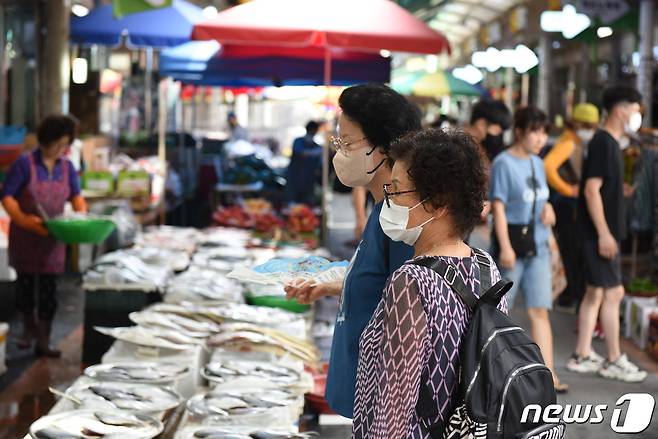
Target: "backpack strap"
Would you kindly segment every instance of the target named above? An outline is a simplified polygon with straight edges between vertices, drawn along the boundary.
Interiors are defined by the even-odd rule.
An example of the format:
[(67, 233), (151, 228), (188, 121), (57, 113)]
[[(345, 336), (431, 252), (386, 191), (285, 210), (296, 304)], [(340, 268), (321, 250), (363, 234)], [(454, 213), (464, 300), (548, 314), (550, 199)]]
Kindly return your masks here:
[(480, 270), (480, 287), (481, 295), (488, 291), (492, 287), (491, 268), (491, 261), (484, 251), (480, 249), (472, 247), (472, 249), (476, 257)]
[[(438, 273), (441, 277), (461, 298), (468, 308), (472, 311), (474, 310), (478, 302), (478, 298), (462, 280), (458, 275), (457, 269), (455, 267), (441, 259), (433, 258), (423, 258), (412, 262), (413, 264), (426, 267), (431, 269)], [(486, 270), (488, 274), (488, 267)]]

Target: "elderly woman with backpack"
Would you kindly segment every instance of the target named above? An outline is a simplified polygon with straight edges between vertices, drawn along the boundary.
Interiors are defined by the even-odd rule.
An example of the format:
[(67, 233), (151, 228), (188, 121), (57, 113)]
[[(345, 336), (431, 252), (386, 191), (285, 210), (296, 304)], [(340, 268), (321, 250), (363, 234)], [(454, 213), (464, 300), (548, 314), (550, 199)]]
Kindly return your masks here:
[[(479, 221), (487, 189), (487, 179), (481, 155), (471, 136), (459, 131), (424, 130), (404, 137), (391, 147), (391, 157), (395, 160), (390, 182), (384, 185), (385, 198), (379, 220), (383, 231), (392, 239), (414, 247), (414, 256), (393, 273), (386, 284), (383, 297), (361, 337), (353, 425), (353, 438), (438, 438), (451, 429), (456, 438), (463, 437), (461, 431), (480, 437), (506, 437), (526, 430), (518, 426), (517, 414), (503, 407), (469, 420), (467, 414), (480, 403), (487, 403), (489, 396), (467, 395), (464, 391), (465, 378), (472, 382), (476, 392), (496, 378), (501, 387), (490, 391), (491, 396), (506, 393), (522, 402), (538, 402), (542, 407), (555, 401), (550, 372), (542, 363), (539, 349), (520, 328), (508, 321), (505, 296), (510, 282), (502, 281), (493, 259), (484, 251), (471, 248), (463, 241)], [(479, 355), (498, 355), (498, 347), (514, 345), (512, 352), (477, 365)], [(516, 341), (498, 335), (495, 328), (507, 328), (503, 332), (515, 333)], [(500, 436), (493, 433), (496, 415), (500, 422)], [(506, 382), (506, 376), (519, 377), (519, 382)], [(472, 329), (479, 326), (478, 334), (467, 334), (467, 328)]]

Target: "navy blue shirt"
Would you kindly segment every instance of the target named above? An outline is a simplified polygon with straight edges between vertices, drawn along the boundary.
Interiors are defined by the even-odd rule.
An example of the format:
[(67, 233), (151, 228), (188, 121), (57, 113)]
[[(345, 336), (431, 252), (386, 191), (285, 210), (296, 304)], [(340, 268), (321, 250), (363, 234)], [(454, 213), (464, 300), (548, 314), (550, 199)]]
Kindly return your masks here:
[[(65, 158), (61, 158), (56, 161), (51, 176), (42, 160), (41, 150), (37, 149), (31, 153), (34, 161), (38, 180), (43, 181), (50, 179), (60, 181), (63, 179), (63, 166), (64, 160), (68, 161), (68, 173), (70, 193), (70, 198), (80, 194), (80, 185), (78, 175), (72, 163)], [(11, 165), (2, 189), (2, 197), (9, 196), (18, 198), (30, 181), (31, 176), (29, 158), (29, 154), (23, 154)]]
[(383, 291), (388, 277), (406, 261), (413, 257), (414, 249), (401, 242), (392, 241), (383, 232), (379, 222), (379, 217), (382, 206), (381, 202), (375, 205), (364, 230), (362, 239), (351, 261), (344, 281), (342, 294), (334, 332), (326, 390), (326, 398), (331, 408), (337, 413), (345, 417), (352, 418), (354, 402), (356, 377), (359, 353), (359, 338), (372, 316), (383, 295)]

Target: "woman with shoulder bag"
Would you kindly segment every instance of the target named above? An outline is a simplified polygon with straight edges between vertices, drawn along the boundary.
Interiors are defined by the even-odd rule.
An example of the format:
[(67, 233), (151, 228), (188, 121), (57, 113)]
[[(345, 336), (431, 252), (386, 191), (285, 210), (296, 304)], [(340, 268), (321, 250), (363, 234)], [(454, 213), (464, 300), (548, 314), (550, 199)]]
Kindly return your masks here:
[(514, 285), (507, 295), (509, 306), (513, 306), (519, 288), (523, 293), (530, 322), (532, 337), (540, 348), (546, 364), (552, 371), (556, 392), (563, 393), (568, 390), (568, 386), (560, 382), (555, 372), (553, 360), (553, 340), (549, 312), (552, 308), (552, 284), (551, 255), (549, 245), (550, 228), (555, 224), (555, 214), (548, 200), (549, 194), (543, 162), (537, 155), (546, 143), (548, 135), (548, 116), (536, 107), (525, 107), (516, 111), (514, 118), (515, 143), (497, 157), (492, 164), (490, 195), (494, 221), (494, 250), (503, 276), (513, 281)]

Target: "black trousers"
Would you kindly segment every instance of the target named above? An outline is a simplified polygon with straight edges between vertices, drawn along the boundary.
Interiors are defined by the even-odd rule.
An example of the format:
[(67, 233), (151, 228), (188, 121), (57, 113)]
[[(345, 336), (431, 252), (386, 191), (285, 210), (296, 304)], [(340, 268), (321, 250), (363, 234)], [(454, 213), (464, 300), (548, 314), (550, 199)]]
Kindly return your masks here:
[(40, 320), (52, 320), (57, 309), (56, 291), (57, 287), (56, 279), (56, 275), (52, 274), (41, 274), (37, 275), (33, 274), (18, 273), (16, 283), (16, 300), (17, 308), (25, 315), (33, 315), (35, 307), (35, 296), (38, 296), (37, 315)]
[(565, 290), (562, 294), (565, 299), (571, 299), (579, 303), (584, 295), (586, 285), (584, 260), (582, 256), (583, 237), (579, 235), (576, 217), (577, 213), (577, 200), (560, 197), (554, 203), (554, 208), (556, 215), (556, 226), (555, 228), (556, 238), (560, 251), (565, 269), (568, 284)]

